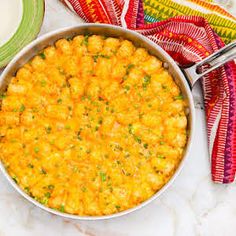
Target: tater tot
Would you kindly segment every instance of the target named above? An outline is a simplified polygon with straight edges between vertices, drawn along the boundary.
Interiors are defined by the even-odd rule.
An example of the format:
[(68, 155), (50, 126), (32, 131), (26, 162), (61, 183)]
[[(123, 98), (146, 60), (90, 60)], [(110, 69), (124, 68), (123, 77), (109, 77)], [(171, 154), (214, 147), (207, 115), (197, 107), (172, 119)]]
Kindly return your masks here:
[(0, 161), (5, 165), (8, 172), (21, 189), (37, 201), (45, 206), (67, 214), (83, 216), (98, 216), (114, 214), (134, 207), (147, 200), (161, 189), (172, 177), (183, 157), (188, 136), (188, 119), (187, 115), (188, 103), (172, 76), (163, 66), (161, 61), (156, 57), (152, 55), (144, 48), (137, 47), (131, 41), (121, 38), (106, 37), (102, 35), (77, 35), (71, 38), (57, 40), (54, 45), (47, 46), (18, 70), (15, 76), (11, 78), (8, 88), (0, 94)]

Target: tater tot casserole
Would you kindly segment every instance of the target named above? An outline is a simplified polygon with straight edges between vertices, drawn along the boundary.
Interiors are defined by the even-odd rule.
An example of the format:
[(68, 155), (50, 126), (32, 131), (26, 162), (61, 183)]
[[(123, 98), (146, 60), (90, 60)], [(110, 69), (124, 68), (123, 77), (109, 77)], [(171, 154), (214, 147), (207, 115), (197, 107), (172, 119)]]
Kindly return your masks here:
[(99, 216), (113, 214), (136, 206), (148, 199), (164, 186), (173, 175), (183, 156), (187, 139), (187, 116), (185, 112), (187, 104), (179, 88), (172, 77), (159, 59), (149, 54), (146, 49), (137, 47), (130, 41), (120, 38), (105, 37), (98, 35), (79, 35), (69, 39), (60, 39), (55, 44), (46, 48), (18, 70), (0, 99), (0, 159), (13, 180), (29, 195), (37, 201), (50, 208), (66, 213), (83, 216)]

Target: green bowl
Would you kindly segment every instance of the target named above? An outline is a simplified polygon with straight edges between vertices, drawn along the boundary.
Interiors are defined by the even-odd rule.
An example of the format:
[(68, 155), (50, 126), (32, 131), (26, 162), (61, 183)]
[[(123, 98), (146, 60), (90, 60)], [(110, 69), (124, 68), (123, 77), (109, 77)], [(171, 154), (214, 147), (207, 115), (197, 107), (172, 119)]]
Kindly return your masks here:
[(22, 2), (22, 12), (21, 19), (20, 23), (12, 37), (0, 47), (0, 68), (1, 68), (7, 65), (14, 56), (26, 45), (34, 39), (35, 39), (39, 32), (43, 21), (45, 9), (44, 0), (21, 0)]

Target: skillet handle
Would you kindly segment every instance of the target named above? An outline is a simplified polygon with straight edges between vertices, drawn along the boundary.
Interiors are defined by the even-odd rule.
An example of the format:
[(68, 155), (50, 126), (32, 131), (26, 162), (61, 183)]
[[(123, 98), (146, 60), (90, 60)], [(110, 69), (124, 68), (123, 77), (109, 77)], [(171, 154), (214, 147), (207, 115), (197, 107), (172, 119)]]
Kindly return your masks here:
[[(207, 57), (203, 60), (196, 64), (188, 68), (184, 69), (183, 70), (183, 71), (187, 78), (190, 84), (191, 88), (195, 85), (194, 84), (198, 81), (198, 79), (207, 74), (213, 70), (225, 64), (225, 63), (234, 59), (236, 59), (236, 41), (225, 46), (216, 52)], [(208, 69), (207, 67), (204, 71), (204, 65), (208, 65)]]

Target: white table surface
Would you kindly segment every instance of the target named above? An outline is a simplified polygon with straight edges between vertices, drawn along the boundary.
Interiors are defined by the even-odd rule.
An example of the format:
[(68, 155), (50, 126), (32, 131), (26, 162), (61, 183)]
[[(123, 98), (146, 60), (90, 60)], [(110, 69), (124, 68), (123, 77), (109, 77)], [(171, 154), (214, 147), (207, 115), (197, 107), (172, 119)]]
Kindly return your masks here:
[[(98, 236), (206, 236), (236, 236), (236, 185), (218, 185), (211, 182), (209, 157), (208, 155), (204, 112), (201, 108), (202, 100), (197, 87), (194, 92), (196, 107), (196, 113), (197, 127), (192, 150), (181, 173), (175, 181), (173, 185), (156, 200), (147, 206), (138, 211), (122, 217), (110, 220), (92, 222), (67, 220), (47, 213), (31, 204), (21, 197), (9, 184), (0, 173), (0, 236)], [(56, 0), (46, 0), (46, 14), (40, 35), (55, 29), (66, 26), (75, 25), (82, 21)], [(232, 0), (232, 4), (228, 8), (236, 15), (236, 5), (235, 0)]]

